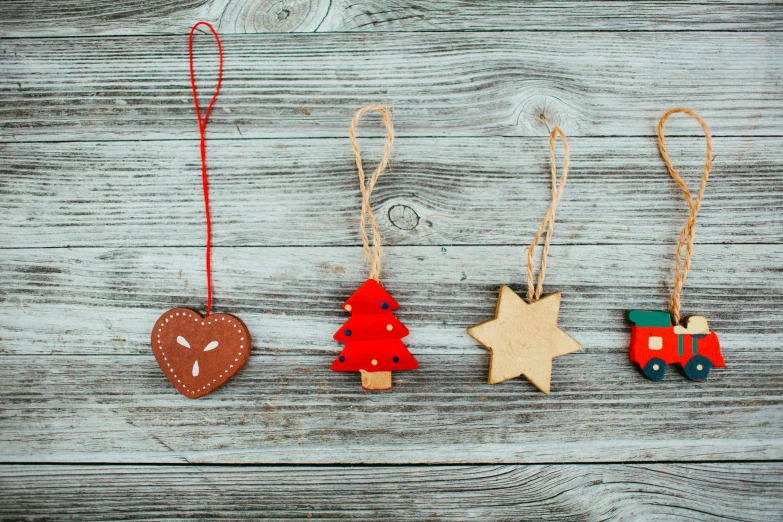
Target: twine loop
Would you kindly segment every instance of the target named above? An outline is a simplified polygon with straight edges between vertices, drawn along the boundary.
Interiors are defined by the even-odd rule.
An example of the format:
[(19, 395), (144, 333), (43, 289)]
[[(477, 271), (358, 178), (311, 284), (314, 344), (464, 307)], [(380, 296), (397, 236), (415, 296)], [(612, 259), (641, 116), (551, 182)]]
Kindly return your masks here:
[[(370, 204), (370, 195), (379, 176), (387, 166), (394, 139), (393, 125), (389, 111), (381, 105), (371, 105), (358, 110), (353, 117), (349, 130), (349, 135), (352, 145), (359, 177), (362, 198), (360, 227), (363, 243), (364, 252), (370, 264), (370, 278), (378, 281), (380, 277), (381, 263), (381, 239), (378, 226)], [(376, 111), (380, 113), (387, 131), (387, 139), (383, 157), (367, 182), (362, 163), (360, 148), (356, 140), (355, 130), (361, 116), (370, 111)], [(369, 239), (366, 229), (366, 222), (368, 218), (371, 226), (373, 241), (372, 250), (369, 244)]]
[[(222, 83), (223, 61), (223, 53), (221, 43), (217, 32), (209, 23), (201, 21), (196, 23), (190, 31), (188, 43), (190, 76), (196, 114), (197, 115), (200, 137), (201, 172), (205, 211), (206, 233), (206, 250), (205, 254), (206, 262), (207, 297), (206, 316), (210, 315), (212, 303), (211, 248), (211, 220), (209, 202), (209, 188), (207, 171), (206, 148), (206, 139), (205, 132), (210, 113), (217, 98)], [(216, 87), (205, 112), (202, 118), (197, 91), (193, 55), (193, 37), (198, 27), (204, 25), (213, 35), (217, 44), (219, 59), (219, 66)]]
[[(569, 146), (567, 138), (562, 129), (556, 126), (552, 129), (549, 139), (549, 143), (551, 170), (551, 201), (547, 212), (538, 229), (528, 250), (527, 263), (527, 281), (528, 285), (527, 302), (535, 302), (541, 297), (547, 266), (547, 258), (554, 226), (557, 206), (562, 196), (569, 172)], [(534, 268), (534, 250), (545, 230), (546, 232), (539, 271), (537, 281), (534, 282), (533, 272)], [(558, 134), (562, 140), (564, 154), (562, 174), (558, 183), (555, 150), (555, 144)]]
[[(670, 311), (676, 325), (681, 321), (681, 306), (680, 295), (691, 266), (695, 235), (695, 227), (697, 215), (711, 170), (712, 158), (712, 141), (710, 129), (704, 120), (691, 109), (679, 107), (667, 111), (661, 118), (658, 124), (658, 145), (660, 153), (671, 176), (682, 190), (690, 210), (689, 217), (680, 234), (676, 253), (675, 276), (674, 287), (670, 301)], [(674, 168), (665, 145), (664, 125), (669, 116), (676, 113), (683, 113), (695, 119), (700, 125), (705, 135), (706, 149), (706, 155), (702, 178), (696, 198), (694, 198), (678, 171)], [(683, 260), (683, 249), (686, 251)]]

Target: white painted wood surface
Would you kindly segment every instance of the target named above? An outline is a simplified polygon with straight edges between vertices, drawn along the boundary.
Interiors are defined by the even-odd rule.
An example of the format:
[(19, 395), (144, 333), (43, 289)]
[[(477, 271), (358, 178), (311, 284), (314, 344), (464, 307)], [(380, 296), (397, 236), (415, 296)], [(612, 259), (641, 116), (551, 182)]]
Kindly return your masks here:
[[(53, 469), (41, 466), (12, 466), (7, 469), (7, 494), (18, 502), (7, 514), (21, 519), (50, 517), (52, 513), (84, 520), (103, 520), (109, 508), (113, 519), (168, 519), (175, 515), (188, 518), (237, 519), (425, 520), (535, 519), (539, 520), (676, 519), (699, 520), (778, 520), (780, 512), (770, 498), (780, 492), (782, 467), (781, 463), (723, 464), (610, 465), (596, 466), (565, 465), (421, 467), (301, 467), (292, 473), (291, 468), (271, 467), (137, 466), (64, 466)], [(57, 499), (68, 498), (77, 489), (81, 497), (78, 505), (65, 505)]]
[[(396, 315), (412, 332), (405, 342), (420, 362), (420, 371), (396, 373), (393, 393), (371, 394), (358, 390), (358, 375), (329, 372), (328, 366), (341, 348), (330, 336), (346, 319), (339, 306), (366, 275), (360, 248), (217, 248), (214, 254), (216, 309), (240, 315), (254, 335), (254, 354), (238, 376), (225, 387), (195, 402), (174, 394), (147, 350), (149, 330), (161, 311), (177, 305), (202, 306), (204, 289), (201, 248), (8, 249), (3, 264), (5, 303), (26, 314), (2, 315), (6, 364), (0, 386), (11, 403), (35, 404), (35, 408), (13, 408), (5, 422), (6, 445), (14, 461), (113, 461), (116, 457), (152, 462), (329, 462), (478, 462), (605, 461), (611, 444), (613, 459), (638, 460), (731, 460), (744, 457), (745, 445), (765, 441), (761, 452), (780, 458), (779, 341), (780, 292), (769, 291), (766, 272), (780, 269), (781, 246), (698, 245), (699, 260), (684, 298), (685, 311), (709, 310), (711, 325), (721, 336), (730, 365), (701, 384), (688, 383), (674, 368), (662, 384), (644, 380), (627, 358), (628, 328), (623, 316), (628, 309), (663, 306), (670, 262), (669, 246), (553, 246), (546, 289), (564, 292), (561, 325), (584, 345), (584, 351), (555, 362), (552, 395), (546, 398), (521, 378), (499, 386), (485, 385), (488, 353), (465, 334), (464, 328), (492, 314), (499, 282), (510, 282), (520, 291), (521, 270), (522, 247), (388, 247), (383, 281), (403, 305)], [(43, 362), (44, 371), (27, 366), (31, 356)], [(687, 425), (687, 454), (677, 442)], [(345, 447), (356, 447), (350, 457), (338, 456)], [(397, 446), (391, 454), (375, 451), (382, 446)], [(729, 282), (738, 280), (747, 286), (743, 291)]]
[[(0, 199), (1, 229), (5, 247), (122, 246), (195, 246), (204, 243), (203, 204), (201, 191), (198, 141), (7, 143), (2, 151), (6, 196)], [(385, 242), (390, 245), (528, 245), (549, 203), (547, 138), (505, 138), (398, 138), (390, 168), (379, 180), (373, 199)], [(215, 246), (341, 246), (361, 244), (358, 228), (359, 189), (350, 142), (346, 139), (222, 140), (208, 144)], [(559, 211), (554, 244), (657, 244), (671, 246), (687, 216), (687, 204), (662, 164), (654, 138), (571, 138), (572, 178)], [(715, 138), (716, 158), (712, 177), (699, 217), (697, 236), (700, 244), (781, 244), (783, 227), (783, 185), (778, 180), (783, 137), (743, 138)], [(689, 182), (696, 187), (704, 155), (703, 138), (669, 138), (668, 148)], [(382, 139), (361, 140), (365, 157), (371, 166), (381, 154)], [(671, 127), (695, 130), (697, 126), (678, 120)]]
[(591, 30), (610, 31), (651, 31), (778, 30), (782, 28), (783, 4), (778, 1), (741, 0), (702, 2), (688, 2), (616, 0), (589, 2), (580, 1), (504, 0), (499, 1), (427, 0), (361, 1), (337, 0), (168, 0), (149, 3), (138, 0), (96, 0), (86, 4), (78, 0), (24, 0), (10, 3), (4, 7), (0, 21), (0, 36), (9, 37), (53, 35), (57, 36), (151, 34), (180, 34), (188, 32), (194, 20), (204, 20), (213, 24), (222, 34), (245, 33), (412, 31), (516, 31), (520, 30), (553, 31)]
[[(245, 1), (91, 2), (26, 0), (0, 6), (0, 416), (0, 519), (388, 519), (777, 520), (783, 511), (780, 461), (783, 457), (783, 312), (783, 82), (783, 6), (778, 2), (394, 2)], [(241, 316), (254, 336), (253, 356), (228, 386), (196, 402), (180, 396), (160, 373), (147, 345), (149, 329), (162, 310), (177, 306), (204, 307), (203, 222), (197, 132), (187, 76), (187, 30), (197, 18), (218, 24), (226, 51), (225, 82), (208, 131), (213, 220), (216, 308)], [(671, 368), (662, 384), (645, 380), (628, 360), (628, 309), (664, 308), (672, 285), (674, 245), (687, 208), (656, 153), (655, 126), (663, 110), (682, 103), (702, 112), (716, 135), (713, 173), (699, 218), (695, 260), (684, 294), (684, 312), (705, 314), (721, 339), (728, 366), (696, 385)], [(412, 332), (405, 340), (422, 369), (396, 374), (392, 393), (362, 393), (356, 376), (327, 370), (340, 347), (330, 336), (347, 318), (338, 305), (367, 277), (358, 234), (359, 191), (346, 130), (353, 110), (375, 101), (392, 107), (398, 136), (390, 170), (381, 177), (373, 198), (386, 244), (382, 280), (403, 306), (397, 315)], [(521, 378), (494, 387), (486, 384), (488, 353), (463, 332), (465, 327), (491, 316), (500, 283), (522, 291), (525, 248), (548, 204), (547, 128), (558, 123), (571, 136), (572, 172), (558, 215), (545, 291), (563, 291), (562, 325), (585, 349), (555, 362), (551, 396), (543, 396)], [(667, 126), (674, 161), (695, 184), (704, 148), (696, 125), (682, 117)], [(358, 129), (368, 164), (380, 156), (380, 121), (368, 116)], [(195, 46), (205, 93), (215, 52), (205, 36)]]
[[(381, 102), (393, 109), (397, 137), (547, 136), (549, 125), (561, 125), (570, 136), (651, 136), (663, 108), (688, 103), (710, 122), (716, 136), (779, 136), (783, 121), (783, 101), (780, 72), (783, 68), (783, 43), (778, 32), (518, 32), (335, 33), (310, 35), (224, 35), (225, 73), (219, 103), (210, 118), (209, 139), (346, 137), (346, 125), (358, 106)], [(187, 37), (177, 36), (3, 39), (0, 43), (0, 89), (5, 103), (0, 108), (0, 141), (87, 141), (198, 138), (191, 99), (187, 55)], [(196, 39), (197, 71), (203, 75), (204, 94), (213, 83), (217, 61), (211, 36)], [(670, 127), (669, 134), (699, 132), (688, 123)], [(365, 135), (382, 135), (382, 127), (377, 123)]]

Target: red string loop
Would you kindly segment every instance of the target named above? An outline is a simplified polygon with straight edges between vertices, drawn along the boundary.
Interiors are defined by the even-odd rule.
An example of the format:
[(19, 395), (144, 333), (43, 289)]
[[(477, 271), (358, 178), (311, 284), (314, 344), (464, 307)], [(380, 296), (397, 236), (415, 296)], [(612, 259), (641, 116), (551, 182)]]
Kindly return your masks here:
[[(188, 42), (191, 85), (200, 134), (200, 147), (202, 171), (202, 186), (204, 197), (206, 224), (206, 263), (207, 297), (206, 316), (210, 316), (212, 300), (211, 267), (211, 221), (209, 205), (209, 196), (205, 140), (205, 131), (210, 113), (218, 95), (221, 86), (223, 66), (223, 55), (221, 43), (217, 32), (209, 23), (201, 21), (195, 24), (191, 29)], [(214, 93), (203, 117), (201, 115), (197, 92), (193, 58), (193, 37), (196, 30), (201, 25), (206, 26), (213, 34), (217, 44), (219, 56), (219, 69), (217, 83)]]

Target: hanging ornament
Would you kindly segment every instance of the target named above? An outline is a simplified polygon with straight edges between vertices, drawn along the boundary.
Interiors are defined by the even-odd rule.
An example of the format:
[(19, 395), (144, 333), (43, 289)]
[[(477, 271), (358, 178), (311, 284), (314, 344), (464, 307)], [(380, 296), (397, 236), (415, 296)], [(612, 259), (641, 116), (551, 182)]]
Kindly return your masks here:
[[(696, 220), (711, 169), (712, 157), (712, 143), (710, 130), (705, 121), (695, 112), (686, 108), (674, 108), (663, 115), (658, 124), (658, 144), (660, 152), (671, 176), (683, 192), (690, 209), (689, 218), (680, 234), (676, 252), (675, 279), (668, 312), (656, 311), (634, 310), (628, 314), (631, 324), (630, 359), (639, 365), (645, 375), (653, 381), (662, 381), (667, 364), (681, 365), (687, 378), (694, 381), (701, 381), (707, 378), (712, 367), (725, 367), (717, 335), (710, 331), (707, 319), (702, 316), (690, 316), (681, 325), (681, 308), (680, 295), (691, 266)], [(705, 133), (706, 143), (706, 158), (699, 190), (695, 199), (680, 175), (674, 168), (665, 146), (664, 126), (667, 119), (674, 113), (684, 113), (697, 120)]]
[[(219, 38), (213, 27), (205, 22), (199, 22), (192, 27), (189, 37), (189, 52), (191, 83), (200, 134), (201, 174), (206, 216), (206, 261), (207, 303), (204, 317), (196, 311), (185, 308), (176, 308), (163, 313), (155, 324), (151, 336), (152, 350), (159, 365), (170, 382), (186, 397), (198, 398), (220, 387), (239, 371), (249, 357), (251, 341), (247, 328), (241, 320), (230, 314), (211, 314), (212, 296), (211, 273), (211, 227), (206, 160), (205, 131), (209, 116), (218, 94), (222, 82), (223, 55)], [(216, 88), (203, 117), (199, 107), (193, 61), (193, 35), (200, 25), (207, 27), (213, 34), (217, 43), (219, 58), (219, 70)]]
[[(386, 108), (378, 105), (371, 105), (356, 112), (350, 126), (349, 133), (355, 157), (362, 196), (360, 226), (364, 252), (370, 263), (370, 278), (357, 289), (342, 306), (352, 316), (333, 336), (338, 342), (345, 343), (345, 347), (331, 366), (332, 371), (360, 372), (363, 390), (386, 390), (392, 387), (392, 371), (418, 369), (418, 363), (400, 339), (408, 335), (409, 331), (392, 313), (399, 305), (380, 283), (381, 255), (381, 237), (370, 203), (370, 195), (380, 174), (387, 166), (394, 138), (391, 118)], [(378, 111), (382, 116), (387, 132), (387, 140), (382, 160), (367, 183), (362, 164), (360, 149), (355, 136), (355, 128), (361, 116), (369, 111)], [(371, 250), (366, 229), (366, 222), (369, 217), (373, 238), (373, 245)]]
[[(501, 286), (494, 319), (478, 324), (467, 329), (467, 333), (491, 351), (488, 383), (495, 384), (523, 375), (542, 392), (549, 394), (553, 358), (581, 350), (581, 345), (557, 326), (561, 299), (560, 292), (541, 297), (549, 248), (554, 225), (557, 205), (563, 193), (569, 170), (569, 151), (567, 138), (559, 127), (555, 127), (550, 134), (549, 143), (551, 166), (551, 204), (528, 250), (527, 276), (528, 288), (527, 297), (525, 301), (507, 286)], [(558, 133), (563, 140), (564, 156), (563, 172), (558, 186), (555, 158), (555, 143)], [(542, 235), (546, 231), (540, 268), (535, 285), (533, 275), (533, 262), (534, 250)]]

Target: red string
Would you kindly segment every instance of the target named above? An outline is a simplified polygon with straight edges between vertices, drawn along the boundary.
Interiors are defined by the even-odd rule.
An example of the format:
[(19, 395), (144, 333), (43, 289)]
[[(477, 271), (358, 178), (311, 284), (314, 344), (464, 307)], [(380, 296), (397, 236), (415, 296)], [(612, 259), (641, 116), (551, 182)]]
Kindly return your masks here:
[[(191, 85), (198, 122), (200, 135), (200, 147), (202, 170), (202, 185), (204, 198), (206, 221), (206, 264), (207, 298), (206, 316), (210, 316), (212, 300), (211, 267), (211, 222), (209, 204), (209, 197), (205, 140), (205, 131), (210, 112), (215, 102), (222, 82), (223, 56), (220, 40), (216, 31), (209, 23), (201, 21), (195, 24), (191, 29), (188, 41)], [(196, 86), (193, 58), (193, 36), (196, 30), (201, 25), (206, 26), (213, 34), (217, 43), (219, 55), (219, 70), (216, 88), (205, 113), (202, 119), (200, 110)]]

